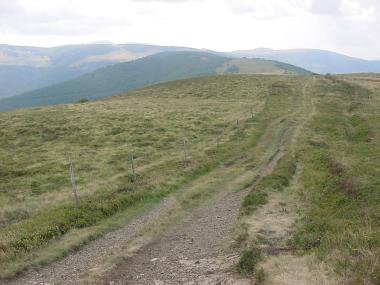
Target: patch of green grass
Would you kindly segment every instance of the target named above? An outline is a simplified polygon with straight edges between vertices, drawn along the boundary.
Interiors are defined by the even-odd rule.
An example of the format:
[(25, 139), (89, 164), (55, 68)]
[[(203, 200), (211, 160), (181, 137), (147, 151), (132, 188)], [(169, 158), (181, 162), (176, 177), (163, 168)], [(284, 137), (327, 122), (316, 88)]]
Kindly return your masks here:
[(269, 175), (262, 178), (259, 182), (257, 187), (262, 189), (269, 190), (280, 191), (284, 189), (284, 188), (288, 186), (296, 170), (296, 164), (293, 158), (289, 154), (279, 160), (273, 172)]
[(273, 191), (280, 191), (289, 185), (290, 181), (295, 173), (296, 169), (296, 165), (294, 161), (291, 156), (287, 154), (279, 160), (272, 173), (264, 177), (258, 179), (257, 183), (253, 186), (251, 191), (244, 199), (241, 206), (240, 211), (240, 215), (249, 215), (253, 213), (258, 207), (267, 203), (268, 192)]
[(265, 272), (263, 268), (258, 268), (260, 269), (256, 269), (254, 273), (255, 280), (256, 284), (260, 285), (263, 284), (264, 284), (265, 278), (266, 277)]
[(254, 212), (258, 207), (267, 203), (267, 193), (263, 192), (259, 190), (253, 190), (245, 197), (242, 203), (241, 209), (240, 212), (241, 215), (248, 215)]
[(259, 249), (253, 246), (249, 247), (251, 248), (246, 249), (242, 252), (237, 265), (237, 269), (240, 274), (244, 274), (246, 275), (251, 274), (255, 271), (257, 263), (261, 260), (262, 257)]

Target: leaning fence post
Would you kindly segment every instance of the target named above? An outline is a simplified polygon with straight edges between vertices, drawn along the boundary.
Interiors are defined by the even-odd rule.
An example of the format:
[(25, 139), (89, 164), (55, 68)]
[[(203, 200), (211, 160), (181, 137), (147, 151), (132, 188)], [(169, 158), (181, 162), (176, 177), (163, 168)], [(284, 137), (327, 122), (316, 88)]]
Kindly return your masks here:
[(80, 202), (79, 197), (77, 192), (77, 188), (75, 178), (73, 164), (70, 158), (69, 161), (69, 174), (72, 187), (72, 189), (76, 204), (77, 207), (80, 207)]
[(137, 178), (136, 175), (134, 160), (133, 154), (131, 154), (130, 159), (131, 159), (131, 163), (132, 177), (132, 181), (135, 182)]

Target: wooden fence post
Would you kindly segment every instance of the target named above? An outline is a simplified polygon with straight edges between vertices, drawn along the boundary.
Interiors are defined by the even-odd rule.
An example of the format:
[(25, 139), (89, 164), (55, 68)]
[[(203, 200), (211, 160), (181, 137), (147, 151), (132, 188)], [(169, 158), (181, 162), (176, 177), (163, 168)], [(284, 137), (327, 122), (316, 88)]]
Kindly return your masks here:
[(132, 180), (134, 183), (137, 179), (135, 168), (134, 159), (133, 154), (131, 154), (130, 158), (131, 160), (131, 164), (132, 176)]
[(187, 157), (186, 144), (186, 140), (184, 137), (183, 141), (183, 145), (184, 159), (184, 163), (185, 165), (187, 161)]
[(75, 199), (76, 206), (79, 207), (80, 207), (80, 202), (79, 197), (77, 192), (77, 188), (75, 178), (73, 164), (70, 158), (69, 160), (69, 174), (72, 187), (73, 194)]

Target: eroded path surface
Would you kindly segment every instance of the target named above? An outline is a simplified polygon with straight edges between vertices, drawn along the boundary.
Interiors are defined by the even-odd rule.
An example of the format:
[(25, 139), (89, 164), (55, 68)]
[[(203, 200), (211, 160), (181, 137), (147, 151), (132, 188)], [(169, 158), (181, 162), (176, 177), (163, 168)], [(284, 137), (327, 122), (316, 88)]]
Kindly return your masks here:
[(238, 258), (237, 252), (229, 247), (229, 239), (242, 198), (246, 195), (246, 191), (238, 192), (224, 192), (219, 194), (209, 203), (205, 203), (188, 216), (181, 225), (172, 230), (167, 232), (126, 260), (101, 280), (98, 284), (250, 284), (249, 280), (242, 280), (233, 274), (233, 268)]
[(137, 218), (123, 227), (115, 231), (108, 233), (101, 238), (98, 239), (91, 242), (78, 251), (71, 254), (59, 261), (53, 263), (43, 268), (26, 272), (14, 280), (5, 282), (4, 284), (42, 284), (46, 285), (51, 284), (74, 284), (79, 282), (81, 275), (91, 268), (102, 262), (104, 257), (111, 252), (117, 250), (121, 246), (123, 241), (135, 235), (145, 225), (156, 217), (165, 213), (170, 207), (174, 199), (168, 198), (147, 213)]
[[(279, 159), (284, 155), (285, 150), (279, 143), (282, 136), (275, 135), (278, 126), (274, 124), (270, 134), (265, 135), (262, 140), (270, 140), (274, 147), (268, 147), (266, 151), (259, 160), (264, 160), (262, 166), (256, 169), (243, 172), (233, 180), (219, 186), (221, 190), (210, 199), (204, 202), (194, 210), (177, 226), (165, 232), (149, 243), (142, 247), (131, 256), (126, 256), (123, 261), (96, 281), (97, 284), (252, 284), (252, 280), (248, 278), (243, 278), (236, 273), (236, 265), (239, 258), (239, 249), (232, 247), (234, 225), (243, 199), (248, 192), (250, 187), (239, 192), (237, 186), (243, 181), (250, 177), (265, 176), (271, 173)], [(280, 117), (276, 122), (282, 121)]]
[[(285, 151), (281, 144), (282, 138), (288, 125), (284, 118), (279, 118), (273, 122), (270, 129), (259, 144), (260, 155), (257, 159), (258, 168), (242, 171), (235, 178), (220, 184), (220, 177), (214, 177), (215, 181), (209, 183), (214, 184), (213, 188), (219, 187), (217, 193), (209, 199), (204, 201), (174, 228), (166, 231), (131, 255), (127, 256), (111, 270), (101, 277), (96, 279), (96, 284), (215, 284), (252, 284), (252, 280), (248, 278), (243, 278), (236, 273), (236, 265), (239, 258), (239, 249), (232, 247), (234, 225), (236, 225), (236, 221), (242, 200), (252, 186), (237, 192), (243, 181), (252, 181), (252, 178), (269, 175)], [(223, 171), (219, 174), (223, 175)]]

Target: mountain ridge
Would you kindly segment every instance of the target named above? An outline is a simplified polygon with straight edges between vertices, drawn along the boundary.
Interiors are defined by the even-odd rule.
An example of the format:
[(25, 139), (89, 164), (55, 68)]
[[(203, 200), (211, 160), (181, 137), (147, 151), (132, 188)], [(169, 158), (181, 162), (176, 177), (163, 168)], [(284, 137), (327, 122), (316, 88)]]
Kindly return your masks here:
[(313, 72), (322, 74), (331, 73), (335, 74), (346, 73), (363, 73), (372, 72), (376, 73), (380, 72), (380, 60), (371, 60), (363, 59), (346, 55), (336, 52), (320, 49), (309, 49), (305, 48), (277, 50), (268, 48), (260, 47), (261, 48), (246, 50), (238, 50), (227, 53), (230, 56), (237, 57), (260, 58), (275, 60), (298, 66), (309, 70)]
[(51, 105), (77, 102), (82, 99), (93, 100), (111, 96), (133, 89), (139, 88), (158, 83), (176, 80), (209, 75), (230, 73), (243, 74), (311, 74), (311, 72), (298, 67), (274, 61), (259, 59), (236, 59), (224, 57), (215, 54), (202, 52), (164, 52), (135, 60), (104, 67), (93, 72), (82, 75), (78, 78), (16, 96), (0, 100), (0, 111), (22, 108)]
[(0, 44), (0, 87), (0, 99), (9, 97), (68, 80), (73, 79), (102, 67), (122, 62), (125, 62), (165, 51), (182, 51), (180, 50), (192, 51), (197, 50), (191, 48), (136, 44), (125, 44), (121, 45), (109, 44), (98, 44), (68, 45), (48, 48), (44, 47), (20, 46), (15, 46), (4, 44)]

